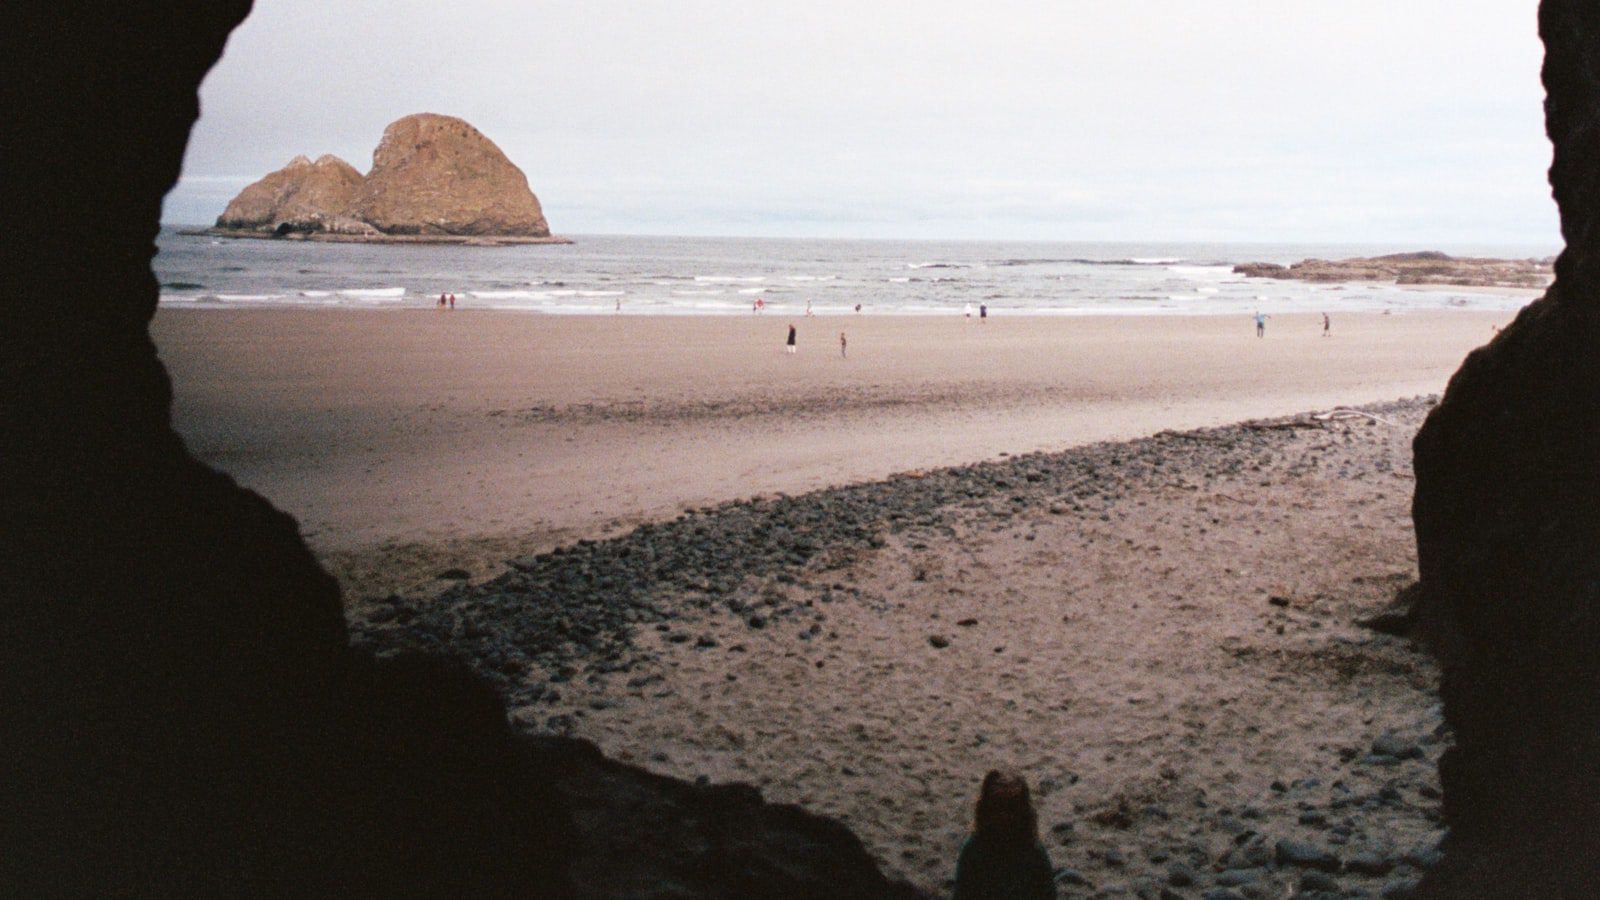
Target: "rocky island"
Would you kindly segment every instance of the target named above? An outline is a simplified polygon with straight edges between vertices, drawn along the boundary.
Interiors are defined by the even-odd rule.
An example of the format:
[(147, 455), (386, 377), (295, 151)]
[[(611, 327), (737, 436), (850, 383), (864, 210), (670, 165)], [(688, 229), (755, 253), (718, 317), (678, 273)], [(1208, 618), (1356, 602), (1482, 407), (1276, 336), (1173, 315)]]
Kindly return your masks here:
[(1553, 278), (1553, 260), (1453, 257), (1435, 250), (1339, 260), (1306, 259), (1288, 266), (1261, 262), (1240, 264), (1234, 267), (1234, 272), (1248, 276), (1321, 282), (1381, 281), (1404, 285), (1438, 285), (1484, 287), (1508, 287), (1542, 289), (1548, 286)]
[(487, 137), (461, 118), (421, 112), (390, 123), (373, 155), (373, 166), (365, 176), (338, 156), (324, 155), (313, 162), (303, 155), (242, 190), (205, 234), (231, 237), (272, 238), (324, 241), (494, 244), (517, 243), (571, 243), (553, 235), (524, 173)]

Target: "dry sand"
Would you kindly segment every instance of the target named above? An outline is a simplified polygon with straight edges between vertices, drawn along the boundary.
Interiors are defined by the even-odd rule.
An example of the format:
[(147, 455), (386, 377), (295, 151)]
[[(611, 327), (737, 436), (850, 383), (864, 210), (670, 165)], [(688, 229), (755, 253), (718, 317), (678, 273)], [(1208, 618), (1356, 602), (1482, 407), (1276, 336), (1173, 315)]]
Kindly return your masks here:
[[(356, 597), (420, 588), (441, 570), (460, 566), (478, 577), (494, 573), (503, 559), (732, 499), (875, 479), (898, 472), (1279, 414), (1439, 391), (1466, 351), (1488, 339), (1510, 314), (1461, 312), (1339, 315), (1326, 339), (1315, 316), (1276, 316), (1258, 341), (1247, 317), (994, 317), (982, 325), (952, 317), (800, 316), (798, 354), (782, 352), (787, 317), (555, 317), (486, 311), (162, 310), (152, 331), (176, 385), (175, 424), (194, 452), (298, 517), (309, 541)], [(849, 359), (839, 357), (839, 331), (849, 334)]]
[[(1016, 454), (1441, 390), (1463, 355), (1510, 316), (1466, 313), (1339, 316), (1328, 339), (1313, 317), (1276, 316), (1258, 341), (1248, 318), (1029, 318), (977, 324), (934, 318), (802, 318), (799, 354), (782, 352), (785, 318), (558, 318), (477, 312), (161, 311), (154, 334), (177, 383), (177, 426), (197, 452), (296, 514), (350, 591), (358, 634), (376, 646), (416, 646), (412, 617), (437, 612), (435, 638), (459, 650), (516, 640), (493, 629), (518, 616), (517, 573), (488, 582), (501, 561), (723, 501), (824, 487), (1009, 455), (1010, 459), (937, 477), (974, 488), (908, 515), (885, 505), (879, 542), (834, 548), (779, 572), (732, 563), (729, 587), (704, 595), (744, 598), (736, 609), (663, 583), (651, 602), (660, 625), (625, 629), (639, 659), (614, 673), (584, 654), (527, 666), (474, 660), (516, 698), (522, 727), (576, 732), (623, 759), (680, 777), (755, 782), (769, 797), (844, 818), (891, 871), (935, 892), (946, 889), (979, 778), (991, 766), (1015, 766), (1035, 785), (1047, 847), (1086, 884), (1062, 883), (1065, 895), (1111, 895), (1193, 880), (1195, 893), (1235, 874), (1245, 896), (1286, 896), (1306, 870), (1272, 862), (1278, 840), (1302, 840), (1343, 858), (1342, 886), (1377, 891), (1387, 879), (1412, 877), (1439, 833), (1435, 765), (1442, 744), (1431, 663), (1401, 642), (1353, 626), (1414, 575), (1408, 444), (1427, 404), (1399, 404), (1370, 419), (1288, 430), (1246, 428), (1020, 458)], [(546, 558), (547, 568), (591, 587), (611, 576), (584, 556)], [(474, 580), (434, 600), (430, 573), (449, 564), (471, 568)], [(1418, 754), (1402, 761), (1368, 754), (1386, 730)], [(392, 589), (409, 595), (395, 609), (367, 600)], [(763, 603), (773, 618), (753, 628), (746, 613)], [(838, 357), (838, 330), (850, 334), (850, 359)], [(728, 508), (683, 520), (713, 522)]]

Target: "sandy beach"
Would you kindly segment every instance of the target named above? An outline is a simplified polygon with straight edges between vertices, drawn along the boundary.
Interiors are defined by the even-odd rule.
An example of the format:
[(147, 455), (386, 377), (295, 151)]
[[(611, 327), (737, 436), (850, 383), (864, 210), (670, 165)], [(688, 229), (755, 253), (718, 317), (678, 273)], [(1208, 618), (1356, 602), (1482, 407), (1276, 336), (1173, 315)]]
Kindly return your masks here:
[(968, 324), (951, 318), (801, 317), (798, 354), (782, 350), (788, 318), (545, 317), (482, 312), (161, 311), (153, 332), (175, 380), (177, 426), (196, 452), (300, 517), (314, 546), (342, 580), (357, 637), (375, 648), (456, 652), (501, 687), (521, 728), (583, 735), (616, 757), (682, 778), (753, 782), (771, 798), (841, 817), (892, 872), (936, 893), (945, 891), (977, 781), (990, 766), (1014, 766), (1035, 784), (1045, 839), (1070, 897), (1185, 883), (1281, 897), (1326, 864), (1284, 861), (1280, 841), (1338, 858), (1344, 885), (1375, 891), (1428, 865), (1439, 834), (1435, 760), (1449, 736), (1439, 728), (1432, 663), (1402, 641), (1356, 627), (1414, 576), (1409, 441), (1430, 400), (1368, 406), (1364, 417), (1231, 423), (1439, 392), (1463, 356), (1509, 316), (1474, 313), (1340, 315), (1329, 338), (1314, 317), (1275, 317), (1259, 340), (1248, 318), (1032, 318)]
[[(152, 332), (176, 385), (175, 424), (194, 452), (297, 516), (310, 542), (357, 597), (421, 587), (444, 568), (491, 575), (506, 557), (600, 536), (717, 502), (882, 478), (893, 473), (1300, 411), (1439, 391), (1466, 351), (1485, 341), (1509, 314), (1464, 312), (1337, 316), (1327, 339), (1315, 317), (1275, 316), (1259, 341), (1246, 317), (1030, 317), (968, 324), (955, 317), (797, 316), (798, 353), (788, 357), (782, 346), (789, 317), (551, 317), (479, 311), (162, 310)], [(839, 331), (849, 338), (848, 359), (839, 356)]]

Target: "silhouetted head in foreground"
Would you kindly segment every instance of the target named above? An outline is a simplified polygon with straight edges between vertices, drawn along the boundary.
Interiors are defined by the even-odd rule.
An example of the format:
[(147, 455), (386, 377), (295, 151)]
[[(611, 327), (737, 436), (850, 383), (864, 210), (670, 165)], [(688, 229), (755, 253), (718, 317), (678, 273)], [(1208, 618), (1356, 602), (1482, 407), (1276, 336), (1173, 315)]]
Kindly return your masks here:
[(1016, 898), (1020, 900), (1039, 900), (1056, 897), (1052, 865), (1037, 836), (1037, 818), (1026, 781), (1013, 773), (993, 769), (984, 778), (975, 810), (973, 833), (961, 850), (956, 873), (955, 900), (986, 900), (990, 898)]
[(1014, 773), (992, 769), (983, 780), (974, 820), (974, 836), (998, 844), (1027, 846), (1037, 841), (1037, 817), (1031, 803), (1030, 793), (1026, 781)]

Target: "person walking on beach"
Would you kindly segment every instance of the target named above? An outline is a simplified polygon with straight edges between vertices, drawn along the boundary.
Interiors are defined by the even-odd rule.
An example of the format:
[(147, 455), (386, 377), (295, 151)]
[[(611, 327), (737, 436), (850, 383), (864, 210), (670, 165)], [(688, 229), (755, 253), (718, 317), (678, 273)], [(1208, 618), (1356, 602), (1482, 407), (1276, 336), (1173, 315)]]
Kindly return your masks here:
[(790, 354), (796, 354), (796, 329), (793, 323), (789, 323), (786, 344), (786, 351)]
[(1327, 314), (1323, 312), (1322, 317), (1323, 322), (1322, 335), (1324, 337), (1328, 337), (1330, 332), (1330, 321)]
[(964, 305), (964, 312), (965, 320), (970, 323), (972, 316), (972, 307), (970, 303)]
[(983, 780), (975, 811), (973, 832), (961, 849), (956, 868), (954, 900), (1054, 900), (1056, 896), (1053, 867), (1037, 836), (1037, 815), (1032, 806), (1026, 781), (1014, 773), (992, 770)]
[(986, 304), (980, 304), (979, 309), (979, 316), (980, 324), (986, 324), (987, 314), (987, 308)]
[(845, 332), (841, 331), (839, 340), (840, 342), (841, 358), (847, 358), (847, 340)]
[(456, 307), (456, 296), (452, 291), (448, 296), (449, 309), (453, 311)]
[(442, 310), (446, 308), (447, 300), (447, 295), (445, 292), (441, 292), (437, 301), (436, 308)]
[(805, 316), (810, 317), (814, 315), (812, 309), (812, 302), (808, 299), (806, 303)]
[(1264, 315), (1258, 310), (1254, 316), (1257, 338), (1264, 338), (1265, 322), (1270, 316)]

